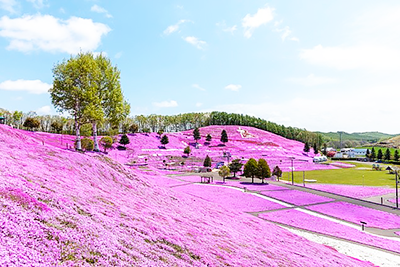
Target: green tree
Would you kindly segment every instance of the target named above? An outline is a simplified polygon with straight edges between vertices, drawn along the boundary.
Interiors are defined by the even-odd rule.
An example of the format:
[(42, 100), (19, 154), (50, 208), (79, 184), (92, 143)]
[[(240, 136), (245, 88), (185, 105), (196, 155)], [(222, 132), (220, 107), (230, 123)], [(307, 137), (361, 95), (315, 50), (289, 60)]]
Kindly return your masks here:
[(188, 157), (191, 152), (190, 146), (186, 146), (188, 147), (185, 147), (184, 152), (184, 154), (188, 155), (186, 156)]
[(168, 136), (167, 135), (163, 135), (160, 141), (161, 143), (164, 147), (165, 149), (165, 147), (169, 142)]
[(305, 142), (304, 148), (303, 151), (307, 153), (311, 150), (310, 149), (308, 142)]
[(196, 142), (197, 145), (198, 140), (202, 139), (201, 138), (200, 132), (198, 128), (196, 127), (193, 131), (193, 136)]
[(55, 121), (51, 123), (51, 128), (52, 128), (54, 132), (59, 133), (61, 133), (63, 128), (63, 124), (62, 123), (58, 121)]
[(228, 138), (228, 136), (226, 130), (224, 129), (223, 131), (222, 129), (220, 141), (225, 144), (226, 143), (229, 141)]
[(384, 159), (386, 160), (390, 160), (391, 158), (391, 154), (389, 148), (387, 148), (385, 152)]
[(366, 158), (370, 158), (371, 156), (370, 151), (367, 147), (366, 154)]
[(383, 156), (382, 149), (380, 149), (378, 150), (377, 159), (382, 160)]
[(394, 155), (394, 159), (395, 161), (399, 161), (400, 156), (398, 150), (395, 150)]
[(139, 129), (139, 126), (136, 124), (132, 124), (129, 129), (131, 133), (137, 133)]
[(323, 143), (323, 155), (325, 155), (326, 157), (327, 153), (327, 144), (325, 143)]
[[(95, 82), (98, 76), (97, 66), (91, 53), (79, 53), (78, 55), (55, 65), (53, 69), (53, 87), (49, 90), (53, 104), (58, 111), (67, 112), (74, 118), (76, 139), (76, 147), (79, 151), (82, 149), (81, 144), (80, 129), (82, 124), (87, 121), (84, 114), (89, 112), (89, 108), (92, 108), (97, 105), (99, 100), (94, 97), (94, 92), (96, 87)], [(96, 100), (95, 104), (90, 102)], [(92, 112), (96, 112), (99, 110), (95, 110)]]
[(220, 167), (218, 174), (223, 178), (223, 182), (225, 182), (225, 178), (230, 175), (230, 170), (228, 166), (224, 166)]
[(21, 124), (21, 120), (23, 115), (23, 112), (21, 111), (14, 111), (12, 115), (13, 121), (14, 124), (19, 128)]
[(31, 130), (36, 129), (40, 127), (40, 121), (38, 119), (30, 117), (28, 117), (25, 121), (23, 125), (25, 127), (30, 129)]
[(280, 166), (275, 166), (273, 171), (272, 174), (273, 175), (277, 177), (278, 179), (279, 182), (279, 178), (282, 177), (282, 170), (278, 167)]
[(373, 147), (371, 151), (370, 158), (373, 160), (375, 160), (376, 156), (375, 148)]
[(258, 172), (258, 165), (257, 161), (253, 158), (250, 158), (246, 163), (244, 166), (244, 173), (245, 177), (251, 177), (252, 179), (252, 183), (254, 183), (254, 177), (257, 176)]
[(160, 137), (164, 132), (164, 130), (161, 129), (157, 131), (157, 133)]
[(111, 148), (113, 144), (113, 138), (109, 136), (105, 136), (100, 139), (100, 144), (104, 149), (105, 154), (107, 151), (107, 149)]
[(317, 143), (315, 143), (314, 142), (313, 147), (314, 154), (318, 154), (318, 150)]
[(80, 131), (81, 136), (88, 137), (92, 135), (92, 125), (90, 123), (86, 123), (82, 125)]
[(262, 183), (264, 183), (264, 179), (267, 178), (271, 177), (271, 172), (269, 166), (266, 161), (265, 159), (261, 158), (258, 161), (258, 172), (257, 170), (258, 175), (257, 175), (262, 181)]
[(243, 164), (242, 164), (240, 159), (235, 159), (229, 164), (229, 168), (234, 175), (234, 177), (236, 177), (236, 173), (240, 171), (241, 171)]
[(207, 142), (211, 142), (212, 138), (213, 137), (209, 134), (207, 134), (206, 139)]
[(130, 143), (129, 137), (125, 134), (123, 134), (120, 139), (119, 143), (125, 147), (126, 147), (126, 145)]
[(211, 158), (207, 155), (203, 163), (203, 166), (206, 167), (211, 167), (212, 163)]
[(144, 128), (143, 127), (142, 132), (146, 134), (150, 133), (150, 128)]

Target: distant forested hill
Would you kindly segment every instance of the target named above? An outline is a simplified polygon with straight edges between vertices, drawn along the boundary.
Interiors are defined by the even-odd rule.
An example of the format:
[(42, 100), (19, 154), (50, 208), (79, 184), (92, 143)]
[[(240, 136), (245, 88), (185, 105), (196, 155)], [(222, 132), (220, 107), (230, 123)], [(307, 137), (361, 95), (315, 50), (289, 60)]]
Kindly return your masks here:
[[(342, 137), (343, 147), (356, 147), (362, 145), (376, 143), (380, 141), (388, 139), (397, 136), (379, 132), (367, 132), (349, 133), (343, 132)], [(322, 132), (315, 132), (322, 135), (324, 140), (329, 146), (338, 147), (340, 146), (340, 134), (337, 132), (330, 132), (326, 133)]]

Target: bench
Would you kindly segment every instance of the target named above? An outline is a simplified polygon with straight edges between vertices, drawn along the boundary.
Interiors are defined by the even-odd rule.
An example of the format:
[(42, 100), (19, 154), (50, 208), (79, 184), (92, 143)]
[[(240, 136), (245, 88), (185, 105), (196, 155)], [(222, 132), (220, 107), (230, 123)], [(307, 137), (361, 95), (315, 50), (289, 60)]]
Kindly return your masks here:
[(201, 176), (201, 183), (208, 183), (213, 182), (213, 177), (205, 176)]

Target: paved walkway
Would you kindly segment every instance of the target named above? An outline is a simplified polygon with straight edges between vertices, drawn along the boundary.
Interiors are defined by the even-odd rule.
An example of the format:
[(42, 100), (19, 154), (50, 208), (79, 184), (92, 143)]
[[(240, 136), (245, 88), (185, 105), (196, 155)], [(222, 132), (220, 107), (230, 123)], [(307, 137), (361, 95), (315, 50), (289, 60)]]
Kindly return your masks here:
[[(306, 192), (334, 199), (334, 201), (323, 202), (313, 204), (303, 205), (296, 205), (277, 199), (278, 200), (292, 205), (292, 207), (283, 208), (278, 210), (283, 210), (299, 208), (305, 209), (308, 206), (318, 205), (326, 203), (339, 202), (345, 202), (390, 213), (395, 214), (400, 216), (400, 209), (398, 209), (377, 203), (366, 200), (353, 198), (336, 194), (318, 190), (302, 186), (297, 185), (293, 185), (283, 182), (273, 181), (266, 179), (269, 184), (277, 185), (288, 189)], [(400, 228), (392, 229), (384, 229), (376, 228), (365, 226), (365, 231), (373, 234), (382, 236), (386, 237), (390, 237), (399, 238), (400, 242), (400, 236), (394, 233), (396, 232), (400, 232)], [(314, 212), (343, 222), (352, 224), (361, 228), (361, 225), (334, 217), (323, 213), (312, 211)], [(210, 176), (213, 176), (215, 182), (224, 180), (216, 172), (206, 173)], [(177, 178), (180, 176), (200, 176), (205, 174), (203, 173), (189, 173), (191, 174), (175, 175), (170, 175)], [(277, 210), (268, 210), (267, 211), (255, 212), (248, 213), (258, 217), (258, 214), (277, 211)], [(241, 177), (240, 180), (241, 183), (251, 183), (252, 179), (250, 178)], [(249, 192), (260, 193), (260, 190), (249, 190)], [(260, 183), (260, 179), (256, 178), (255, 177), (254, 181)], [(229, 181), (232, 181), (232, 179), (225, 179)], [(382, 196), (378, 196), (374, 198), (379, 198)], [(295, 228), (297, 227), (289, 226)], [(267, 197), (274, 198), (269, 196)]]

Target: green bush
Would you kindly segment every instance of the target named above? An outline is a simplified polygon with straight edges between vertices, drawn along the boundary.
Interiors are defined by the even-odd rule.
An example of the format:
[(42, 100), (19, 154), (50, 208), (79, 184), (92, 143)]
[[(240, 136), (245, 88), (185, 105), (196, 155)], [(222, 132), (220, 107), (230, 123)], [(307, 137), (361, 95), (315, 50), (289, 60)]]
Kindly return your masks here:
[(104, 136), (106, 137), (102, 137), (100, 141), (100, 145), (104, 148), (104, 152), (108, 151), (106, 150), (112, 147), (113, 143), (113, 138), (108, 136)]
[(92, 139), (88, 138), (83, 138), (81, 141), (81, 145), (83, 150), (88, 151), (93, 151), (94, 147), (94, 141)]

